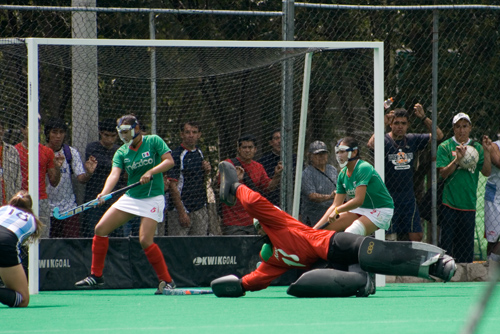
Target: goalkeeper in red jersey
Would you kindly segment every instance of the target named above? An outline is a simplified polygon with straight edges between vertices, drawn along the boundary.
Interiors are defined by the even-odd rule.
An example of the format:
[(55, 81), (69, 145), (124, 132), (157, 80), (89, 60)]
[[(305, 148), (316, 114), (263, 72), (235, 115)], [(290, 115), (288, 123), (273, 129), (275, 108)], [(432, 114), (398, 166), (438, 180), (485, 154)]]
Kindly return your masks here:
[[(345, 232), (339, 232), (323, 230), (316, 230), (301, 223), (285, 212), (276, 207), (261, 195), (237, 181), (244, 175), (230, 163), (221, 162), (219, 166), (221, 180), (220, 187), (220, 199), (228, 205), (234, 205), (238, 199), (250, 216), (259, 222), (255, 224), (259, 233), (267, 239), (261, 251), (262, 263), (256, 270), (240, 279), (232, 274), (212, 281), (211, 285), (215, 295), (219, 297), (242, 297), (246, 291), (256, 291), (268, 287), (272, 281), (291, 269), (297, 268), (309, 270), (290, 286), (287, 293), (299, 297), (342, 297), (356, 295), (362, 297), (375, 293), (374, 273), (391, 275), (414, 276), (433, 280), (431, 276), (439, 278), (446, 282), (452, 278), (456, 269), (455, 261), (440, 248), (432, 245), (416, 242), (388, 242)], [(330, 268), (337, 265), (347, 266), (358, 263), (363, 271), (352, 272), (333, 269), (312, 269), (315, 263), (322, 260), (326, 261)]]

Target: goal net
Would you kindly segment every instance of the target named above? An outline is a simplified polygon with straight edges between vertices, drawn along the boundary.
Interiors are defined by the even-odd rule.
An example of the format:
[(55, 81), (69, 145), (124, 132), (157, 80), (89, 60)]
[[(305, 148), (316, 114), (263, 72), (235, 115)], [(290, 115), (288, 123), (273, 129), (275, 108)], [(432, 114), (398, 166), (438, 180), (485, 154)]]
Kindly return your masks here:
[[(310, 144), (318, 140), (325, 143), (329, 151), (328, 163), (337, 168), (333, 146), (342, 137), (351, 136), (359, 141), (362, 158), (374, 164), (383, 176), (383, 142), (377, 139), (375, 152), (381, 152), (381, 158), (374, 161), (373, 152), (366, 148), (366, 143), (375, 130), (378, 138), (383, 137), (383, 81), (382, 42), (251, 42), (46, 39), (2, 40), (0, 44), (1, 116), (0, 128), (4, 149), (15, 146), (20, 157), (17, 167), (21, 173), (17, 179), (3, 172), (2, 203), (8, 201), (13, 189), (28, 188), (35, 201), (34, 206), (45, 225), (44, 238), (92, 237), (95, 225), (112, 202), (61, 221), (54, 219), (51, 213), (56, 206), (62, 212), (93, 199), (100, 193), (111, 168), (113, 154), (122, 143), (115, 133), (116, 118), (133, 113), (140, 123), (143, 134), (155, 134), (161, 137), (177, 156), (194, 153), (188, 146), (194, 141), (210, 167), (195, 167), (186, 160), (164, 177), (167, 188), (165, 218), (158, 226), (158, 235), (180, 235), (168, 222), (177, 219), (168, 215), (178, 209), (172, 197), (172, 182), (181, 196), (184, 208), (188, 213), (205, 206), (206, 235), (221, 235), (226, 227), (223, 214), (226, 210), (217, 203), (216, 171), (219, 161), (238, 157), (261, 162), (272, 179), (275, 163), (284, 157), (286, 174), (276, 190), (262, 193), (279, 206), (284, 199), (282, 187), (294, 190), (293, 215), (302, 217), (300, 195), (302, 170), (307, 164)], [(138, 234), (138, 220), (131, 220), (111, 235), (118, 237)], [(191, 189), (189, 179), (202, 172), (203, 186)], [(55, 185), (53, 173), (61, 163), (59, 184)], [(115, 189), (125, 186), (128, 180), (124, 174)], [(256, 188), (263, 188), (268, 181), (256, 179)], [(280, 147), (286, 150), (278, 159)]]

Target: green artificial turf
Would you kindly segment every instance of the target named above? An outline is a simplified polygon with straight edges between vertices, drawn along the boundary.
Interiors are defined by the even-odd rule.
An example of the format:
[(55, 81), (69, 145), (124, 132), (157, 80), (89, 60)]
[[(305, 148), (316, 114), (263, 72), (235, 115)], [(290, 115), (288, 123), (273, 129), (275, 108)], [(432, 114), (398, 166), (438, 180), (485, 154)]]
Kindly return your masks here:
[[(377, 289), (377, 293), (367, 298), (297, 298), (286, 295), (286, 287), (271, 287), (263, 291), (251, 292), (240, 298), (218, 298), (213, 295), (169, 296), (154, 296), (154, 289), (71, 291), (51, 291), (33, 295), (28, 308), (14, 310), (0, 305), (0, 333), (209, 333), (282, 333), (286, 334), (297, 333), (385, 333), (458, 333), (487, 283), (451, 283), (391, 284)], [(500, 314), (500, 292), (497, 287), (477, 333), (496, 333)]]

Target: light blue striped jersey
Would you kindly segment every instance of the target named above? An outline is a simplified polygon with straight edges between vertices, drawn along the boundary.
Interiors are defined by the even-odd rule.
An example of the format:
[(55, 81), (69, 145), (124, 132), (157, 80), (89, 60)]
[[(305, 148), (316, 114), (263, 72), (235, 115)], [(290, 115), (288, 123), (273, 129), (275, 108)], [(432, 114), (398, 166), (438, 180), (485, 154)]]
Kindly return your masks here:
[(26, 238), (36, 231), (36, 222), (34, 216), (15, 207), (8, 205), (0, 207), (0, 225), (6, 228), (15, 233), (18, 238), (20, 244), (22, 244)]

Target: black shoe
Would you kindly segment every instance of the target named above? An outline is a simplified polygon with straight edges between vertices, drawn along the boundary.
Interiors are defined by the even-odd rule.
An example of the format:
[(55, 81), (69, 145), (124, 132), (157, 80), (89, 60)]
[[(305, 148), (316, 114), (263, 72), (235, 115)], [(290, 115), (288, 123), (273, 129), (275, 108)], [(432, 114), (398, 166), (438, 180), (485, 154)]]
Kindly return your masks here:
[(176, 287), (176, 285), (174, 281), (173, 280), (169, 283), (168, 283), (164, 281), (160, 281), (157, 289), (155, 293), (155, 295), (162, 295), (164, 290), (165, 289), (170, 290), (174, 290)]
[(437, 262), (431, 265), (429, 269), (429, 274), (439, 278), (446, 282), (450, 281), (454, 275), (457, 268), (454, 260), (451, 256), (447, 255), (443, 255), (443, 256), (439, 258)]
[(99, 277), (98, 277), (93, 274), (90, 275), (84, 279), (75, 283), (75, 287), (77, 288), (84, 289), (96, 288), (101, 287), (104, 283), (104, 281), (103, 276)]
[(360, 289), (356, 295), (356, 297), (367, 297), (371, 294), (375, 294), (376, 290), (375, 278), (375, 274), (367, 272), (367, 282), (365, 286)]
[(220, 200), (224, 203), (229, 206), (234, 206), (236, 203), (236, 189), (239, 184), (238, 179), (237, 173), (235, 168), (230, 162), (223, 161), (219, 164), (220, 182)]

